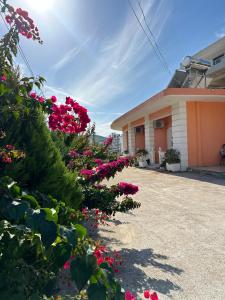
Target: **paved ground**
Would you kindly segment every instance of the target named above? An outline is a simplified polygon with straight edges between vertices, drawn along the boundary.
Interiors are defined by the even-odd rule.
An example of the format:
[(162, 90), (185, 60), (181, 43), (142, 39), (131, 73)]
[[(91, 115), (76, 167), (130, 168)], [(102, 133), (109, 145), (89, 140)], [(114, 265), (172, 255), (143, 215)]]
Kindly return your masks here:
[(157, 291), (160, 296), (160, 300), (167, 299), (207, 300), (212, 299), (221, 300), (225, 299), (225, 179), (214, 179), (210, 176), (203, 176), (187, 173), (177, 176), (153, 171), (134, 168), (129, 168), (116, 177), (112, 182), (126, 181), (139, 185), (140, 191), (135, 198), (143, 204), (140, 208), (128, 214), (117, 214), (114, 225), (102, 228), (100, 232), (101, 237), (112, 244), (114, 249), (120, 250), (125, 260), (119, 275), (124, 285), (134, 291), (149, 288)]

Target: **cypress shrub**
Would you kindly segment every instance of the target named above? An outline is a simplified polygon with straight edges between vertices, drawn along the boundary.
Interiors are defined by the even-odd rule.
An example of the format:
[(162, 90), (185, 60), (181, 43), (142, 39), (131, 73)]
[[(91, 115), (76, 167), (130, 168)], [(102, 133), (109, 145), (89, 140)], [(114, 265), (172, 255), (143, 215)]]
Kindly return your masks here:
[(25, 151), (26, 157), (18, 163), (11, 170), (10, 166), (7, 171), (15, 180), (19, 182), (22, 187), (40, 191), (44, 193), (49, 194), (69, 204), (74, 208), (78, 208), (82, 200), (82, 195), (78, 184), (76, 181), (76, 175), (68, 171), (62, 159), (61, 153), (60, 153), (52, 139), (50, 132), (45, 122), (43, 112), (36, 110), (34, 115), (30, 110), (23, 118), (20, 113), (12, 114), (13, 113), (8, 114), (2, 118), (1, 122), (6, 132), (6, 138), (4, 138), (4, 144), (13, 144), (16, 148)]

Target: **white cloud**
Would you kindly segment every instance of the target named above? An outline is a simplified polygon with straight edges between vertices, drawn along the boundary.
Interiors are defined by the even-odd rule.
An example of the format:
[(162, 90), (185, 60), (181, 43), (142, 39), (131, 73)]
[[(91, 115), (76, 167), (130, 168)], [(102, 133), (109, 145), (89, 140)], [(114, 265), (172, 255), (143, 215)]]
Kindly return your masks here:
[(79, 46), (76, 46), (68, 51), (52, 68), (56, 71), (57, 71), (62, 68), (74, 59), (82, 50), (87, 45), (90, 40), (89, 37), (86, 41)]
[[(121, 94), (131, 87), (133, 86), (138, 77), (143, 75), (146, 70), (140, 66), (141, 70), (134, 72), (135, 68), (148, 57), (151, 59), (152, 51), (142, 30), (131, 10), (129, 10), (128, 15), (119, 34), (117, 34), (109, 39), (108, 37), (101, 41), (101, 48), (98, 56), (94, 58), (94, 65), (84, 78), (72, 83), (71, 90), (75, 92), (80, 97), (88, 100), (97, 105), (109, 103), (117, 96)], [(148, 20), (150, 20), (151, 28), (155, 35), (156, 39), (158, 39), (171, 12), (168, 1), (164, 0), (157, 1), (157, 6), (155, 0), (146, 2), (146, 5), (143, 7)], [(141, 13), (139, 10), (139, 16), (141, 19)], [(138, 12), (138, 7), (135, 8)]]
[(99, 123), (99, 121), (96, 127), (96, 134), (106, 137), (110, 135), (113, 132), (117, 132), (115, 131), (110, 128), (111, 122), (112, 121), (104, 123)]
[(216, 38), (218, 38), (219, 39), (224, 37), (225, 35), (225, 27), (220, 30), (221, 31), (216, 32), (215, 36), (216, 34)]
[[(65, 97), (69, 96), (73, 98), (79, 102), (79, 103), (94, 107), (94, 104), (81, 98), (77, 97), (68, 91), (63, 90), (65, 89), (57, 88), (47, 85), (45, 85), (45, 89), (44, 91), (46, 96), (52, 96), (54, 94), (59, 100), (60, 101), (62, 96), (65, 100)], [(63, 99), (61, 102), (65, 102)]]

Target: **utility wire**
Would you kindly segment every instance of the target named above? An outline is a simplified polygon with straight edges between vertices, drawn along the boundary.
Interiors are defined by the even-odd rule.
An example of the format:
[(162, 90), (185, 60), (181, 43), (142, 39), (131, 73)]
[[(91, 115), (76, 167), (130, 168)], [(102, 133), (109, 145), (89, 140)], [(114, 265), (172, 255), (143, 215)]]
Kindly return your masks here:
[(140, 10), (141, 10), (144, 21), (149, 31), (155, 45), (156, 49), (157, 49), (162, 61), (162, 62), (165, 66), (168, 71), (168, 72), (171, 76), (171, 72), (166, 60), (163, 54), (160, 49), (156, 39), (146, 19), (146, 18), (145, 14), (141, 5), (141, 1), (139, 0), (137, 0)]
[[(130, 0), (127, 0), (138, 22), (146, 36), (150, 44), (159, 60), (163, 67), (165, 71), (167, 71), (171, 76), (171, 73), (169, 69), (167, 63), (166, 65), (164, 61), (163, 61), (161, 56), (155, 47), (155, 46), (148, 34), (141, 22), (133, 6), (134, 5), (132, 5)], [(145, 15), (144, 18), (145, 20)]]

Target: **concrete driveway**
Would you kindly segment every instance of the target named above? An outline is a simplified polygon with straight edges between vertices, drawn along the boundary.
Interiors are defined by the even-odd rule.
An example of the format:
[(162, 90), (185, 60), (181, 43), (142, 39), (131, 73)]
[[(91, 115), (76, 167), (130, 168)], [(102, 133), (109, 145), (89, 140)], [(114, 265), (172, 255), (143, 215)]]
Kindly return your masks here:
[(161, 300), (166, 299), (205, 300), (212, 299), (221, 300), (225, 299), (225, 179), (215, 179), (210, 176), (186, 173), (177, 176), (159, 172), (134, 168), (129, 168), (117, 176), (110, 183), (125, 181), (137, 184), (141, 190), (134, 198), (142, 203), (142, 207), (127, 214), (118, 213), (111, 226), (101, 228), (99, 235), (115, 249), (120, 250), (124, 258), (124, 263), (118, 276), (123, 281), (123, 286), (133, 291), (143, 290), (147, 288), (157, 291)]

